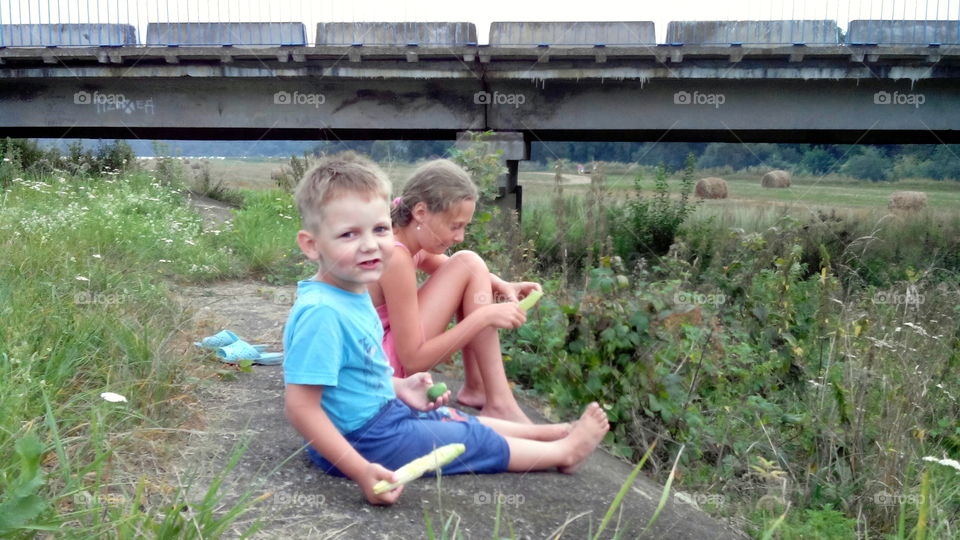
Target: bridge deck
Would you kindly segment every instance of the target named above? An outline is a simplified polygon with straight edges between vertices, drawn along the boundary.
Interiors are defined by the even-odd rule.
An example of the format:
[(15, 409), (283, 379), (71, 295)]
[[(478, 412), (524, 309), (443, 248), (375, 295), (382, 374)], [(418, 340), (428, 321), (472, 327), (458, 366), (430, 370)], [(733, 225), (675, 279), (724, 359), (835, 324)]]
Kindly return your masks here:
[(391, 46), (245, 47), (152, 47), (146, 46), (53, 48), (31, 47), (0, 49), (0, 78), (103, 77), (127, 76), (144, 77), (225, 77), (312, 76), (321, 68), (326, 76), (368, 78), (475, 78), (478, 71), (506, 78), (546, 79), (555, 78), (718, 78), (857, 79), (876, 75), (878, 70), (907, 79), (955, 77), (960, 58), (960, 46), (792, 46), (752, 47), (688, 45), (682, 46), (598, 47)]

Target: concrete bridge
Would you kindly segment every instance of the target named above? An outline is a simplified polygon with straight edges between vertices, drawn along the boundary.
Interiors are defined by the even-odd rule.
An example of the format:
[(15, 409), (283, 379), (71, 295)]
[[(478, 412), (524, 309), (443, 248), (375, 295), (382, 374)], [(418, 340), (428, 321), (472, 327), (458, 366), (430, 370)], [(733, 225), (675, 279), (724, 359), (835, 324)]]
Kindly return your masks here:
[[(0, 49), (0, 136), (177, 139), (451, 139), (468, 130), (497, 130), (510, 169), (527, 156), (531, 140), (684, 141), (855, 143), (960, 143), (960, 21), (852, 21), (843, 42), (833, 21), (670, 22), (667, 43), (655, 43), (653, 22), (591, 23), (492, 23), (489, 44), (479, 45), (471, 23), (320, 23), (312, 46), (301, 23), (150, 23), (145, 44), (136, 43), (134, 28), (118, 25), (3, 28), (4, 48)], [(93, 47), (97, 32), (107, 40)], [(46, 33), (47, 45), (34, 46)]]
[(520, 132), (526, 140), (854, 142), (957, 142), (960, 123), (960, 24), (901, 22), (899, 35), (916, 36), (921, 26), (926, 45), (897, 38), (896, 27), (854, 20), (847, 36), (857, 40), (842, 44), (831, 21), (770, 21), (761, 23), (670, 23), (667, 45), (653, 42), (653, 23), (493, 23), (489, 45), (477, 45), (475, 31), (470, 23), (320, 23), (315, 46), (306, 46), (302, 24), (150, 24), (146, 45), (131, 43), (134, 29), (112, 24), (95, 30), (108, 37), (108, 46), (83, 46), (81, 36), (96, 36), (92, 28), (31, 28), (27, 37), (47, 35), (67, 45), (17, 46), (17, 25), (4, 26), (5, 48), (0, 49), (0, 136), (227, 139), (407, 139), (446, 139), (468, 129)]

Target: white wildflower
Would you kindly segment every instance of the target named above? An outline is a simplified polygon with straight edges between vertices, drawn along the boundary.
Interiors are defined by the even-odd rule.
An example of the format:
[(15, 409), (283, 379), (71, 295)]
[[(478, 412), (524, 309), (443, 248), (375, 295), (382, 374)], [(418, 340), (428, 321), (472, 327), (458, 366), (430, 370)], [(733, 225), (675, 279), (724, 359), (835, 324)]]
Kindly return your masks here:
[(101, 259), (103, 257), (99, 254), (94, 254), (91, 256), (97, 259)]
[(937, 458), (932, 456), (927, 456), (922, 459), (925, 461), (937, 463), (941, 465), (953, 468), (960, 472), (960, 463), (956, 460), (946, 458), (942, 459)]
[(116, 393), (110, 392), (104, 392), (100, 394), (101, 398), (109, 402), (115, 403), (122, 402), (127, 402), (127, 398), (122, 395)]
[(905, 322), (903, 325), (915, 330), (919, 335), (927, 337), (930, 335), (921, 327), (920, 326), (910, 322)]

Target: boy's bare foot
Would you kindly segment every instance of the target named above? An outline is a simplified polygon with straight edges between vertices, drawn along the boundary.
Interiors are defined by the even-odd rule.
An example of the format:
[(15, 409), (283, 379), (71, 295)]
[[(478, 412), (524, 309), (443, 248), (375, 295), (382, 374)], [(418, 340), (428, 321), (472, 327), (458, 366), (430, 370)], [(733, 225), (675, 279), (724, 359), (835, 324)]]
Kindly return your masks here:
[(605, 411), (594, 401), (588, 405), (578, 421), (576, 421), (571, 432), (564, 440), (570, 444), (570, 452), (568, 465), (559, 467), (559, 471), (566, 474), (572, 474), (577, 470), (595, 449), (609, 429), (609, 424)]
[(515, 403), (512, 407), (502, 407), (486, 406), (481, 410), (480, 415), (493, 418), (497, 418), (523, 424), (534, 424)]
[(572, 422), (549, 424), (553, 429), (549, 439), (543, 439), (549, 441), (562, 439), (568, 436), (573, 430), (577, 422)]

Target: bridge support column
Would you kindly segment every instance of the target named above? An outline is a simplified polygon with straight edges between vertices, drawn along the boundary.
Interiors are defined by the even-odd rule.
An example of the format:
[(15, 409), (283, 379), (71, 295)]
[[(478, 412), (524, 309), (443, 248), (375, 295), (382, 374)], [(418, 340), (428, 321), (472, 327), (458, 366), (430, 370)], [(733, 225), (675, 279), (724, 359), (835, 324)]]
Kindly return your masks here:
[(530, 153), (530, 143), (524, 140), (523, 134), (518, 132), (495, 132), (480, 143), (475, 143), (472, 138), (473, 132), (458, 132), (456, 146), (463, 149), (473, 144), (486, 144), (485, 152), (489, 154), (500, 152), (501, 163), (507, 168), (507, 172), (499, 177), (498, 182), (499, 193), (498, 198), (498, 203), (505, 212), (516, 211), (519, 216), (522, 206), (522, 187), (518, 182), (519, 161), (528, 160)]

